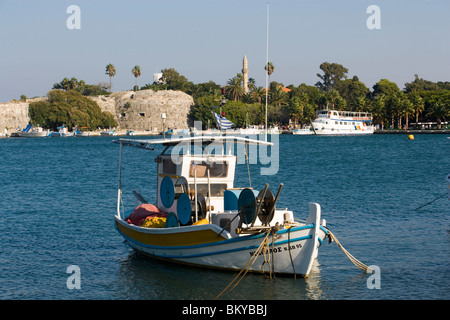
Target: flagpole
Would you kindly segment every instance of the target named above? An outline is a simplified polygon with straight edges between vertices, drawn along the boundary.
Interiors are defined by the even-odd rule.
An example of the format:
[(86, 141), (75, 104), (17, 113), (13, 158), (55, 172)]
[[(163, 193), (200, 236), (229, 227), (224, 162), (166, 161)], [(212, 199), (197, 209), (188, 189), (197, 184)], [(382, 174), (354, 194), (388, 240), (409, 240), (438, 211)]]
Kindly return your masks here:
[[(267, 143), (267, 138), (268, 130), (267, 126), (268, 126), (267, 116), (268, 102), (268, 89), (269, 91), (268, 82), (268, 70), (266, 70), (266, 90), (265, 109), (265, 140)], [(268, 56), (269, 36), (269, 3), (267, 3), (266, 32), (266, 66), (268, 69)]]

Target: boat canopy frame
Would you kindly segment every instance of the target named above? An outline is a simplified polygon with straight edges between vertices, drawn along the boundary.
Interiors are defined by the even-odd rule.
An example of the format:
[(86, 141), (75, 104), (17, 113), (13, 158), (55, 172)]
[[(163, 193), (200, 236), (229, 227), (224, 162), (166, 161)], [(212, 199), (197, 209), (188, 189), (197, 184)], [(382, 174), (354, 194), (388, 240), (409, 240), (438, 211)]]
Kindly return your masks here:
[(122, 196), (123, 193), (122, 188), (122, 168), (123, 146), (128, 146), (152, 151), (156, 149), (152, 145), (162, 144), (165, 148), (160, 155), (163, 155), (170, 147), (188, 145), (194, 144), (202, 146), (202, 150), (212, 144), (234, 144), (257, 145), (273, 146), (272, 142), (265, 141), (235, 136), (197, 136), (195, 137), (182, 137), (167, 139), (133, 139), (121, 138), (118, 140), (111, 141), (120, 145), (119, 156), (118, 184), (117, 205), (117, 216), (121, 218), (121, 211), (124, 212), (124, 208)]

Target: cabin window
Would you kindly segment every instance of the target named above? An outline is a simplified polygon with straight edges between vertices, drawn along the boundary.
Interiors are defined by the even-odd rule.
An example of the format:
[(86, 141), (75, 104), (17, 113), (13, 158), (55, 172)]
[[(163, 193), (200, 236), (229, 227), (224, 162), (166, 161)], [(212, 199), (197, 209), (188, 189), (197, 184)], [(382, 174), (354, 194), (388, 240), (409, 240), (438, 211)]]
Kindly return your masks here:
[(163, 174), (167, 174), (174, 175), (176, 174), (176, 165), (172, 160), (171, 158), (163, 158), (162, 160), (162, 164)]
[(190, 167), (189, 173), (189, 177), (194, 177), (194, 171), (196, 171), (196, 178), (204, 178), (208, 176), (207, 169), (209, 169), (211, 178), (220, 177), (226, 177), (228, 170), (228, 162), (215, 162), (209, 163), (202, 161), (192, 161)]
[[(212, 197), (216, 197), (223, 196), (224, 192), (227, 188), (227, 184), (215, 184), (211, 183), (210, 186), (211, 191), (211, 195)], [(208, 192), (208, 184), (206, 183), (200, 183), (202, 184), (197, 183), (197, 194), (200, 195), (207, 196)], [(189, 187), (191, 191), (195, 191), (195, 187), (194, 184), (190, 184)]]

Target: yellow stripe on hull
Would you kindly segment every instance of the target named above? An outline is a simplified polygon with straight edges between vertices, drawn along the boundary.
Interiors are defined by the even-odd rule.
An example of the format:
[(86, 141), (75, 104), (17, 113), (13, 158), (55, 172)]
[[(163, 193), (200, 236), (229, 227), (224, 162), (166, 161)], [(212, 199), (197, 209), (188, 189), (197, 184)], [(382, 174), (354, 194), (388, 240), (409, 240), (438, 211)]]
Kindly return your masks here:
[(217, 236), (217, 233), (210, 229), (205, 229), (203, 230), (183, 232), (182, 227), (180, 227), (180, 232), (171, 233), (159, 232), (164, 230), (159, 228), (158, 232), (153, 233), (141, 232), (123, 225), (116, 221), (116, 225), (119, 231), (125, 235), (125, 236), (147, 245), (158, 246), (188, 246), (221, 241), (227, 239), (222, 236)]

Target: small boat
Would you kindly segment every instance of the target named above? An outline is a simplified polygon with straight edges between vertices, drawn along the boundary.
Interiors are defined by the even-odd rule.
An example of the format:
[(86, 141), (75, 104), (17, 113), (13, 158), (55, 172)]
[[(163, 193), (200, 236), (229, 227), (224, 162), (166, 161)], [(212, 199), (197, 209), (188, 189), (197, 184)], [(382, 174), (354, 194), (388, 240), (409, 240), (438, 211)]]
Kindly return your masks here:
[(311, 122), (313, 130), (316, 135), (345, 135), (368, 134), (374, 134), (375, 127), (372, 124), (372, 114), (365, 112), (337, 111), (336, 110), (318, 110), (316, 119)]
[(51, 133), (51, 137), (72, 137), (74, 136), (74, 132), (69, 132), (67, 127), (65, 125), (61, 125), (63, 126), (57, 128), (58, 130), (57, 132), (53, 132)]
[(39, 126), (34, 126), (30, 124), (24, 129), (22, 130), (18, 129), (16, 133), (15, 133), (10, 136), (13, 137), (23, 137), (30, 138), (47, 137), (50, 135), (50, 131), (48, 129), (46, 130)]
[(292, 131), (292, 134), (297, 135), (310, 135), (314, 134), (314, 131), (312, 131), (310, 126), (306, 126), (300, 129), (296, 129)]
[(115, 136), (118, 134), (114, 131), (116, 130), (109, 130), (101, 132), (100, 131), (100, 135), (103, 136)]
[(75, 137), (88, 137), (90, 136), (90, 132), (86, 131), (76, 130), (74, 134)]
[[(253, 272), (268, 272), (276, 274), (292, 274), (307, 277), (318, 254), (319, 247), (328, 235), (325, 220), (321, 220), (321, 209), (318, 203), (310, 203), (306, 220), (302, 222), (294, 220), (294, 212), (276, 205), (284, 184), (280, 184), (276, 193), (272, 193), (267, 183), (260, 191), (247, 187), (238, 188), (234, 186), (234, 181), (237, 158), (228, 146), (237, 144), (239, 149), (249, 145), (255, 145), (259, 148), (268, 147), (274, 144), (269, 142), (237, 136), (198, 136), (167, 139), (155, 139), (143, 140), (122, 138), (114, 142), (120, 144), (117, 211), (114, 217), (116, 229), (130, 247), (145, 255), (178, 263), (225, 270), (241, 270), (246, 267)], [(156, 200), (149, 203), (145, 197), (134, 190), (133, 195), (142, 203), (136, 207), (127, 207), (123, 200), (122, 175), (123, 149), (128, 146), (148, 151), (158, 147), (163, 150), (155, 159), (157, 169)], [(145, 173), (147, 163), (143, 163)], [(255, 259), (249, 267), (250, 259)]]
[(273, 127), (272, 127), (267, 130), (267, 134), (281, 134), (281, 132), (277, 126)]
[(257, 126), (248, 126), (245, 128), (236, 129), (236, 134), (245, 135), (256, 135), (263, 134), (263, 131)]

